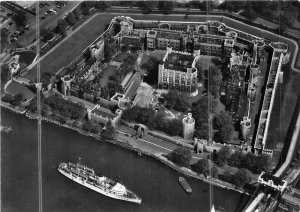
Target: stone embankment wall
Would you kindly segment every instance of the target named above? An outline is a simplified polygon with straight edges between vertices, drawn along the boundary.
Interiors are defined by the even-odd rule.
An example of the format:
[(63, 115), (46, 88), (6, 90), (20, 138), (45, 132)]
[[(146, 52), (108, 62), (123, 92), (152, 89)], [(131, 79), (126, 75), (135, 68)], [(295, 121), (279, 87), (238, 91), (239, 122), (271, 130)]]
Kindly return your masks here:
[(104, 139), (99, 135), (94, 134), (92, 133), (86, 132), (78, 128), (70, 126), (71, 125), (63, 124), (59, 123), (59, 122), (49, 118), (40, 116), (40, 117), (36, 114), (25, 110), (20, 111), (4, 104), (1, 102), (1, 106), (6, 108), (12, 111), (20, 114), (24, 114), (25, 112), (25, 116), (30, 119), (36, 119), (40, 118), (41, 120), (61, 126), (69, 129), (74, 130), (83, 135), (88, 136), (94, 137), (95, 139), (114, 144), (127, 149), (130, 150), (137, 152), (140, 156), (145, 155), (149, 156), (161, 162), (176, 171), (189, 177), (196, 178), (208, 183), (212, 183), (213, 185), (228, 189), (230, 189), (238, 192), (247, 194), (249, 195), (245, 190), (237, 188), (236, 186), (226, 182), (224, 182), (214, 178), (206, 178), (202, 175), (200, 175), (187, 168), (181, 167), (173, 163), (160, 154), (152, 154), (143, 150), (136, 148), (129, 144), (116, 139), (110, 140)]

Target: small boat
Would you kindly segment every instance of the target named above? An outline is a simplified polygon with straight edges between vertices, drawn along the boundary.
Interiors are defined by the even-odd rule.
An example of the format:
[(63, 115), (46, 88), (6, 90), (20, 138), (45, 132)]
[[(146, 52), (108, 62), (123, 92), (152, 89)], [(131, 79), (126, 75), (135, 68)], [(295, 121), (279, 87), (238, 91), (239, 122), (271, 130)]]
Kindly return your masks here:
[(0, 127), (0, 132), (8, 133), (12, 131), (12, 128), (11, 127), (1, 126)]
[(192, 189), (184, 177), (179, 177), (179, 182), (184, 190), (188, 193), (192, 193)]

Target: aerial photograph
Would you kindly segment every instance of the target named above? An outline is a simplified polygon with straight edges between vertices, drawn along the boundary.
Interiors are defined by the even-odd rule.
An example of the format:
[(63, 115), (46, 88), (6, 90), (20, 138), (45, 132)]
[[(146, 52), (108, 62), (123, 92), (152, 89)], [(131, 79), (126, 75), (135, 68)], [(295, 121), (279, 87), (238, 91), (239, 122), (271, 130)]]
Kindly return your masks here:
[(6, 212), (300, 212), (300, 0), (154, 0), (42, 1), (0, 0), (0, 67), (0, 84), (0, 212)]

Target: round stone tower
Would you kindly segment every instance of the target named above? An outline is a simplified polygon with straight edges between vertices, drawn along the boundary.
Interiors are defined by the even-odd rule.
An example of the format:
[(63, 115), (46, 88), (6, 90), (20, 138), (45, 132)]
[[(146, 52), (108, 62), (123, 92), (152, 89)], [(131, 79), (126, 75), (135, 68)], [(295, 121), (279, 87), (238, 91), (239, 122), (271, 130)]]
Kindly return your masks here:
[(199, 46), (195, 46), (193, 54), (194, 57), (200, 56), (200, 53), (201, 51)]
[(251, 128), (251, 121), (249, 117), (244, 117), (240, 124), (241, 130), (242, 139), (245, 141), (246, 140)]
[(255, 77), (259, 75), (260, 75), (260, 66), (257, 64), (252, 64), (250, 67), (251, 72), (253, 75), (253, 77)]
[(188, 113), (188, 114), (185, 118), (184, 117), (182, 121), (183, 125), (183, 135), (184, 139), (191, 140), (193, 139), (195, 125), (195, 121), (193, 117), (192, 119), (192, 113)]

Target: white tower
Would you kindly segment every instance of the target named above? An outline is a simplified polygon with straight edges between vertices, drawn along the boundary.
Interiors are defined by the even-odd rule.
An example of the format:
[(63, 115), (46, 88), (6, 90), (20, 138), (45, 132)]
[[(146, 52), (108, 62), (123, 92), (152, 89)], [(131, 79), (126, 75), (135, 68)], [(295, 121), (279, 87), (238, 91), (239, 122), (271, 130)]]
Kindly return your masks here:
[(183, 125), (183, 135), (184, 139), (190, 140), (193, 139), (195, 125), (195, 121), (192, 117), (192, 113), (188, 113), (188, 114), (185, 118), (184, 117), (182, 121)]

